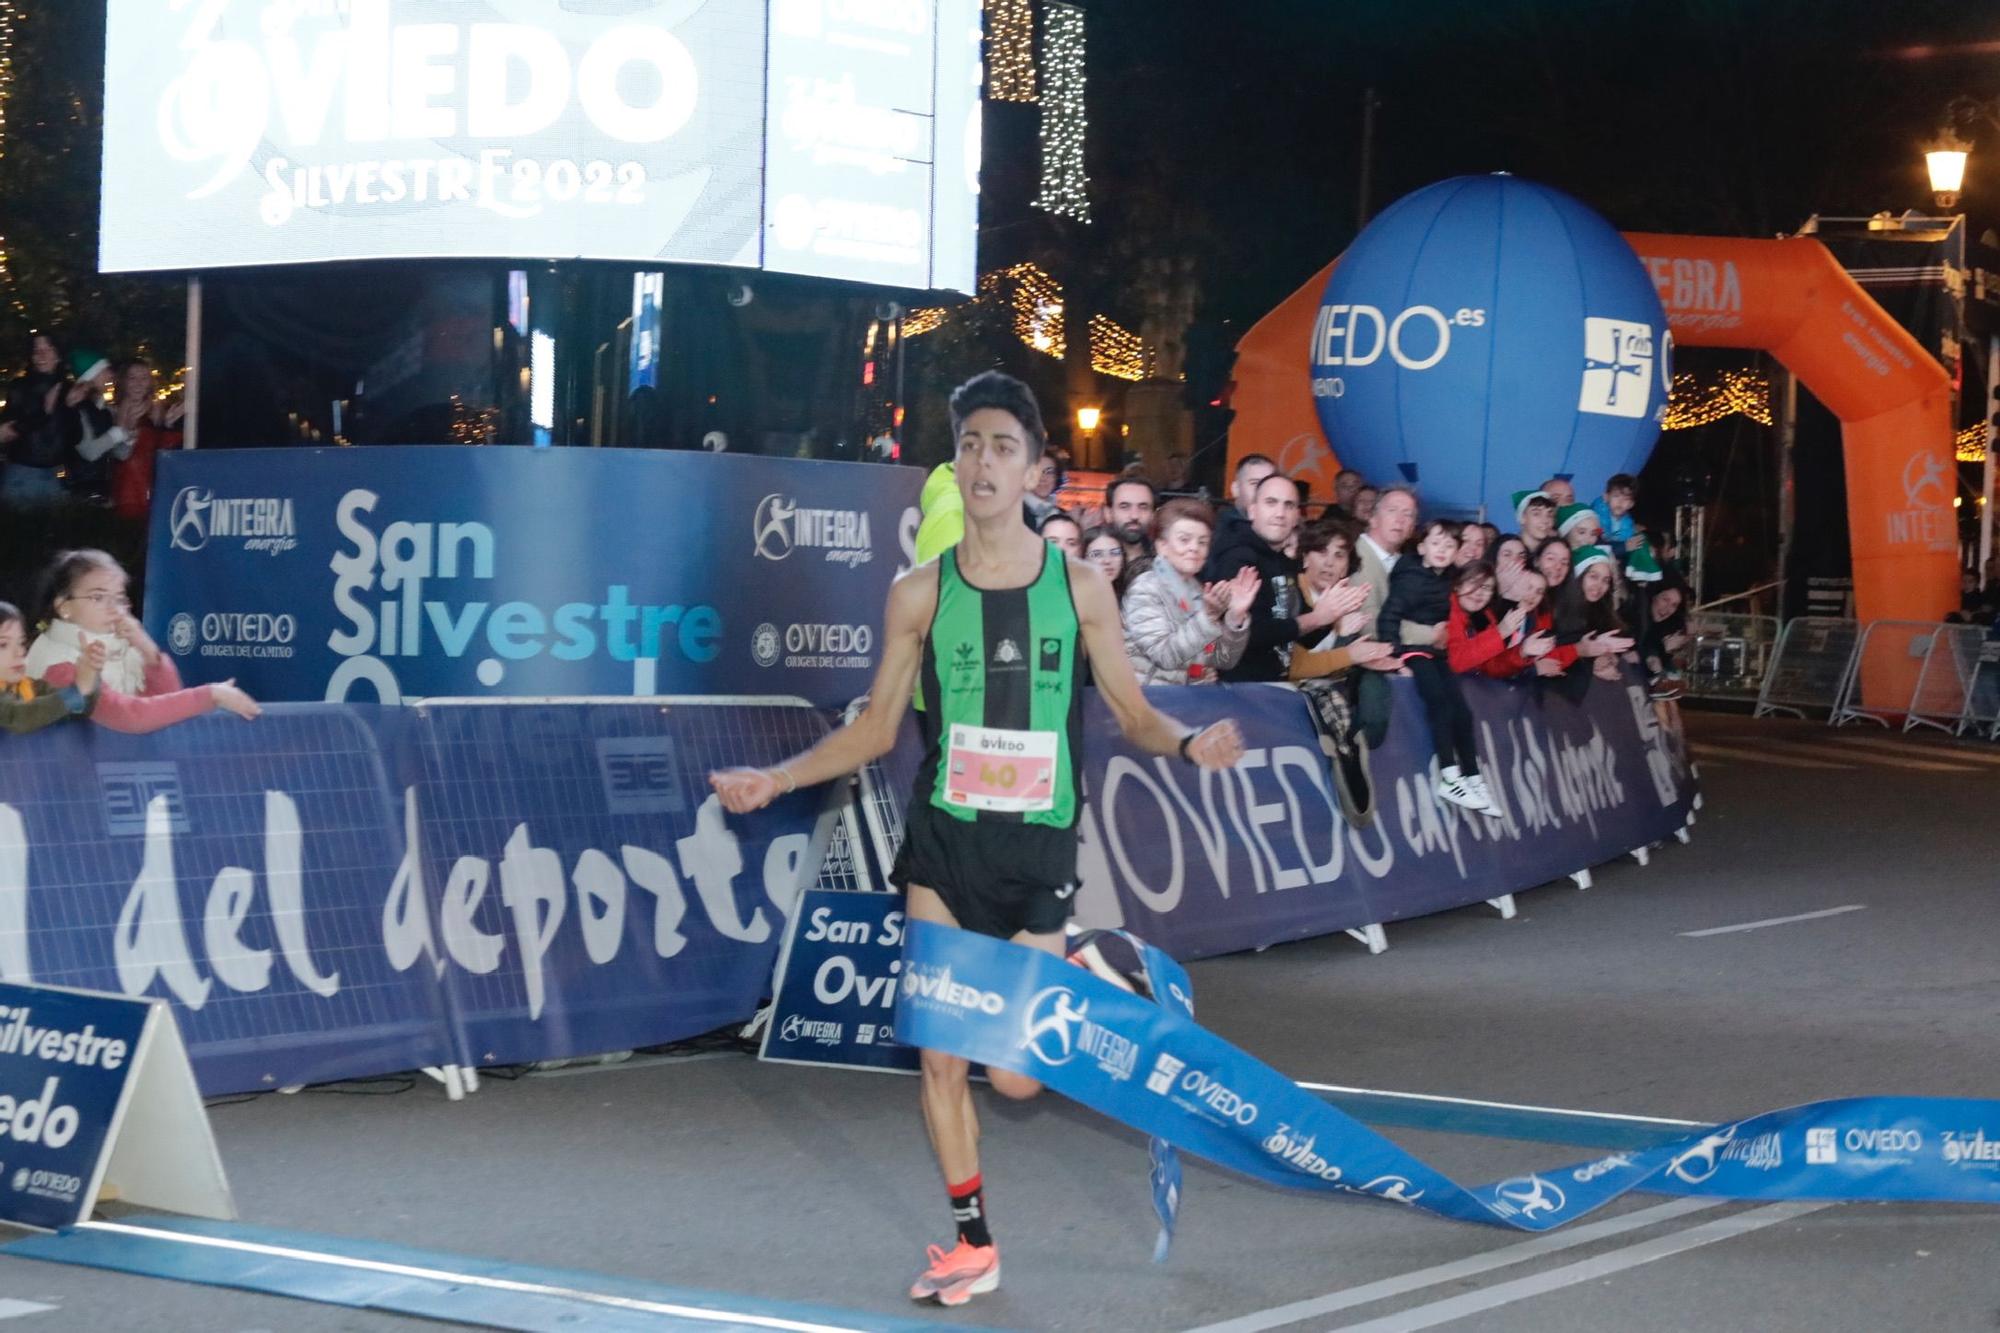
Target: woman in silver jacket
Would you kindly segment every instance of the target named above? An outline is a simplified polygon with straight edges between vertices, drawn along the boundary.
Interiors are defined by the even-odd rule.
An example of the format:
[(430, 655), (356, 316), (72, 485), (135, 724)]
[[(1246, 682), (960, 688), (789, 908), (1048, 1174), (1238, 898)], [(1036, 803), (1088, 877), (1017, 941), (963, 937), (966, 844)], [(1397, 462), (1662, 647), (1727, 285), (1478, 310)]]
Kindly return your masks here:
[(1235, 579), (1203, 585), (1198, 576), (1207, 560), (1215, 519), (1212, 508), (1199, 500), (1177, 499), (1162, 507), (1157, 517), (1157, 557), (1149, 569), (1135, 577), (1125, 593), (1122, 610), (1127, 655), (1142, 685), (1211, 683), (1240, 660), (1248, 640), (1250, 609), (1262, 582), (1254, 568), (1244, 568)]

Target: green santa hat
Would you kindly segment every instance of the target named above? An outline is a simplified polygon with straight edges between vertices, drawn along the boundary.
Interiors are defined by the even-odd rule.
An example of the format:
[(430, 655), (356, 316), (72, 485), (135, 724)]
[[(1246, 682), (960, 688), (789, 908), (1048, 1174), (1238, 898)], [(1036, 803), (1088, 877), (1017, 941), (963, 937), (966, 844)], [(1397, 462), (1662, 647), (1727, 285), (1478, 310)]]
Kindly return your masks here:
[(108, 359), (96, 350), (78, 349), (72, 353), (69, 359), (74, 378), (80, 382), (90, 380), (101, 374), (107, 373), (111, 368)]
[(1553, 506), (1553, 499), (1545, 491), (1538, 489), (1515, 491), (1511, 497), (1518, 522), (1524, 521), (1526, 509), (1531, 501), (1538, 499), (1549, 502)]
[(1580, 504), (1572, 504), (1558, 508), (1557, 516), (1557, 530), (1559, 534), (1567, 537), (1573, 529), (1587, 519), (1597, 521), (1601, 531), (1602, 521), (1591, 506)]
[(1611, 553), (1601, 546), (1586, 546), (1577, 549), (1573, 554), (1572, 563), (1572, 576), (1579, 576), (1592, 565), (1600, 563), (1615, 566), (1616, 562)]
[(1637, 583), (1657, 583), (1663, 579), (1663, 571), (1648, 542), (1628, 553), (1626, 560), (1626, 576)]

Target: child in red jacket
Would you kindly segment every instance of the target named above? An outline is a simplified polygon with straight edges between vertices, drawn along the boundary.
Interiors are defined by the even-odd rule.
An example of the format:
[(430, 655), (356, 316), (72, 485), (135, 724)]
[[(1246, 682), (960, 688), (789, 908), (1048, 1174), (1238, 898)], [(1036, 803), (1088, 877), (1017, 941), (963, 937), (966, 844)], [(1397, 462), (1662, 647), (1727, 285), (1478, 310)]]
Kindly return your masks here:
[(125, 572), (110, 555), (98, 550), (76, 550), (60, 554), (44, 577), (41, 602), (46, 625), (27, 655), (26, 672), (59, 689), (76, 681), (77, 666), (94, 645), (103, 649), (102, 688), (92, 719), (114, 731), (146, 734), (219, 708), (249, 720), (260, 715), (261, 707), (231, 681), (184, 690), (175, 668), (132, 614), (125, 593), (128, 580)]
[(1447, 654), (1451, 669), (1462, 674), (1475, 672), (1503, 679), (1519, 676), (1556, 651), (1551, 618), (1539, 609), (1546, 583), (1532, 571), (1522, 571), (1515, 584), (1520, 600), (1509, 606), (1496, 602), (1497, 578), (1493, 567), (1482, 561), (1465, 566), (1455, 579), (1448, 623)]

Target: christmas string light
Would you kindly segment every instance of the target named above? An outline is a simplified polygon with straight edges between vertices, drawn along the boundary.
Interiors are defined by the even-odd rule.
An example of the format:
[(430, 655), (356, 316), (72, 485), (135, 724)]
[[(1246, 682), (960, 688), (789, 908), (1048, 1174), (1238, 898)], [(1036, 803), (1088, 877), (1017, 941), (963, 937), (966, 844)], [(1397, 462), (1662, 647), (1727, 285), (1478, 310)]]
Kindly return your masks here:
[(1959, 431), (1954, 442), (1957, 462), (1980, 464), (1984, 463), (1991, 443), (1991, 428), (1983, 422)]
[(0, 0), (0, 156), (4, 156), (7, 124), (6, 115), (13, 82), (13, 49), (18, 13), (17, 0)]
[(903, 318), (903, 337), (908, 338), (918, 337), (936, 330), (944, 323), (948, 311), (946, 307), (930, 307), (910, 311)]
[(1032, 0), (986, 0), (987, 20), (987, 95), (990, 100), (1030, 103), (1037, 101)]
[(1145, 340), (1139, 335), (1125, 328), (1100, 312), (1091, 316), (1089, 322), (1092, 368), (1099, 373), (1130, 381), (1141, 381), (1147, 377), (1149, 356)]
[[(1064, 290), (1060, 282), (1033, 263), (1025, 262), (988, 276), (996, 289), (1003, 288), (1012, 311), (1015, 335), (1028, 347), (1059, 360), (1065, 356), (1067, 348), (1064, 320)], [(982, 288), (986, 288), (987, 280), (982, 280)]]
[(1043, 83), (1041, 138), (1043, 162), (1040, 191), (1033, 204), (1053, 214), (1086, 223), (1091, 221), (1085, 158), (1086, 131), (1085, 98), (1086, 81), (1084, 16), (1080, 7), (1051, 0), (1044, 15)]
[(1725, 371), (1714, 387), (1704, 390), (1694, 373), (1684, 372), (1674, 374), (1664, 429), (1675, 430), (1703, 426), (1735, 413), (1741, 413), (1764, 425), (1771, 425), (1770, 386), (1764, 375), (1750, 370)]

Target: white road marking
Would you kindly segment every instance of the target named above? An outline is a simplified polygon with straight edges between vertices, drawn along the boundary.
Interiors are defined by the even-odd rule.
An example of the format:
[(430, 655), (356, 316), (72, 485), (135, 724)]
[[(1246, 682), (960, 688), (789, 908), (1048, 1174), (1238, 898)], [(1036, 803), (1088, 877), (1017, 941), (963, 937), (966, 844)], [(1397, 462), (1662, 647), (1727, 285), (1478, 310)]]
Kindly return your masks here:
[(1935, 744), (1873, 736), (1834, 734), (1825, 739), (1838, 744), (1902, 755), (1958, 763), (2000, 765), (2000, 753), (1991, 753), (1964, 747), (1942, 739)]
[(1866, 904), (1853, 904), (1806, 913), (1680, 933), (1684, 938), (1697, 938), (1755, 930), (1770, 927), (1831, 917), (1866, 909)]
[(1347, 1327), (1342, 1333), (1414, 1333), (1505, 1305), (1591, 1281), (1704, 1246), (1732, 1239), (1834, 1206), (1825, 1202), (1775, 1204), (1733, 1215), (1558, 1268)]
[(53, 1311), (59, 1307), (53, 1305), (8, 1298), (0, 1298), (0, 1319), (11, 1319)]
[(823, 1324), (773, 1316), (684, 1305), (459, 1272), (385, 1262), (253, 1242), (161, 1230), (108, 1222), (85, 1222), (79, 1228), (166, 1242), (286, 1259), (335, 1267), (526, 1294), (556, 1297), (615, 1309), (669, 1315), (683, 1319), (740, 1327), (770, 1329), (782, 1333), (858, 1333), (854, 1326)]
[(1690, 744), (1691, 752), (1705, 760), (1712, 756), (1805, 769), (1854, 771), (1858, 764), (1783, 755), (1764, 750), (1719, 745), (1712, 742), (1695, 741)]
[(1574, 1226), (1481, 1254), (1209, 1325), (1189, 1333), (1255, 1333), (1455, 1281), (1591, 1243), (1722, 1205), (1723, 1200), (1686, 1198), (1596, 1222)]
[(1307, 1090), (1341, 1093), (1543, 1114), (1660, 1125), (1681, 1128), (1702, 1128), (1715, 1122), (1710, 1122), (1551, 1107), (1438, 1095), (1361, 1088), (1302, 1081), (1296, 1085)]

